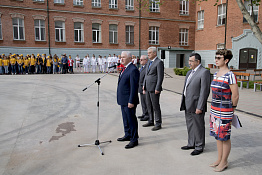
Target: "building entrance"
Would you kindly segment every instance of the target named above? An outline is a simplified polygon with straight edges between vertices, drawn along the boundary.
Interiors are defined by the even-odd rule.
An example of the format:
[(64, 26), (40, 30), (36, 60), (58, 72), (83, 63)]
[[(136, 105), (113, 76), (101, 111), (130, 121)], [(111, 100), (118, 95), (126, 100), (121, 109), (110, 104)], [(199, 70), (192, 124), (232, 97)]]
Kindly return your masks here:
[(256, 69), (257, 63), (257, 49), (249, 48), (245, 48), (240, 50), (239, 63), (239, 69)]
[(176, 67), (179, 68), (183, 68), (185, 66), (184, 61), (184, 56), (185, 58), (184, 54), (177, 54), (176, 59)]

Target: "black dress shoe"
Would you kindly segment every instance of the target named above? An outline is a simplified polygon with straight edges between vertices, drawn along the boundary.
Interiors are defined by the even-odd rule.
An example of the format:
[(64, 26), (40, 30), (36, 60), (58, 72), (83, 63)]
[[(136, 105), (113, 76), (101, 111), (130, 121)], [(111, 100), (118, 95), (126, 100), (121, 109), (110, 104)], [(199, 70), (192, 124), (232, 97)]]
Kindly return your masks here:
[(150, 130), (155, 131), (160, 130), (162, 128), (161, 125), (159, 126), (155, 126)]
[(147, 123), (141, 126), (145, 127), (154, 126), (154, 123), (148, 123), (150, 122)]
[(124, 147), (127, 149), (133, 148), (138, 145), (138, 141), (134, 142), (129, 141), (131, 142)]
[(139, 120), (141, 121), (148, 121), (150, 119), (148, 117), (144, 117)]
[(192, 156), (201, 154), (203, 151), (204, 150), (195, 150), (192, 152), (191, 153)]
[(138, 116), (139, 119), (144, 118), (143, 114), (142, 116)]
[(184, 146), (180, 148), (183, 150), (195, 149), (195, 147), (188, 146)]
[(130, 137), (125, 137), (125, 136), (121, 138), (116, 139), (118, 140), (116, 141), (130, 141)]

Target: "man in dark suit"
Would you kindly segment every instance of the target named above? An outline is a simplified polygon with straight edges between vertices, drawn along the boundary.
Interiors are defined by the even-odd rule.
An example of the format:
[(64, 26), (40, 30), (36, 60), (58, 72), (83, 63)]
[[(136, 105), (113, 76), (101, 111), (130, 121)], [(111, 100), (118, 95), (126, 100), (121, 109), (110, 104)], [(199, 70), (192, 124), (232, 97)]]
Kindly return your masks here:
[[(143, 89), (146, 93), (147, 107), (149, 115), (149, 118), (148, 123), (143, 125), (143, 127), (145, 127), (154, 126), (151, 131), (156, 131), (160, 129), (161, 129), (162, 119), (160, 106), (159, 102), (160, 98), (160, 94), (162, 90), (162, 84), (164, 77), (164, 65), (162, 61), (157, 57), (157, 52), (156, 47), (152, 47), (148, 48), (148, 58), (150, 59), (146, 67), (146, 74), (145, 76), (143, 85), (144, 85)], [(154, 119), (155, 121), (155, 127), (154, 124)], [(155, 118), (154, 116), (155, 113)]]
[(188, 144), (180, 148), (183, 150), (195, 149), (190, 155), (198, 155), (203, 152), (205, 144), (205, 124), (204, 117), (207, 110), (207, 99), (209, 95), (210, 89), (210, 71), (204, 68), (201, 64), (201, 56), (196, 53), (192, 53), (189, 58), (189, 63), (191, 70), (187, 72), (183, 92), (181, 105), (180, 110), (181, 111), (185, 110), (185, 114), (186, 122), (188, 133)]
[(148, 57), (146, 55), (142, 55), (140, 59), (140, 63), (142, 67), (141, 67), (140, 71), (139, 86), (138, 91), (140, 94), (140, 98), (142, 110), (142, 116), (137, 117), (140, 118), (141, 121), (148, 121), (149, 117), (149, 116), (146, 104), (146, 94), (143, 93), (143, 85), (144, 79), (146, 72), (146, 65), (148, 61)]
[(127, 51), (123, 51), (121, 55), (121, 62), (124, 66), (123, 70), (122, 71), (119, 76), (118, 82), (117, 93), (117, 101), (118, 105), (121, 105), (122, 116), (123, 120), (124, 128), (125, 135), (123, 137), (116, 139), (119, 141), (131, 141), (124, 147), (127, 149), (132, 148), (138, 145), (138, 124), (136, 116), (136, 109), (138, 102), (139, 104), (138, 94), (139, 74), (139, 70), (132, 63), (132, 57), (131, 53)]

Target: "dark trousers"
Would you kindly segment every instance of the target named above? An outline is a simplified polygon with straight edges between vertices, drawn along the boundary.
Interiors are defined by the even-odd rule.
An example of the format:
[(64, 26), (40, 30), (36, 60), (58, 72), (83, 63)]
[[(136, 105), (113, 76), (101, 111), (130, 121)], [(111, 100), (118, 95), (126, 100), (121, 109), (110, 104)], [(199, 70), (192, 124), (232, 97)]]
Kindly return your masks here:
[(149, 123), (154, 123), (154, 119), (155, 121), (155, 126), (161, 126), (162, 122), (162, 119), (160, 106), (159, 102), (160, 96), (160, 92), (159, 94), (155, 94), (155, 92), (148, 92), (147, 90), (146, 95), (146, 100), (147, 108), (149, 116)]
[(186, 123), (187, 127), (188, 135), (188, 145), (186, 146), (195, 146), (195, 149), (198, 150), (203, 150), (205, 146), (205, 123), (204, 118), (205, 114), (206, 113), (196, 114), (192, 112), (185, 112)]
[(67, 68), (66, 64), (63, 64), (62, 71), (63, 74), (66, 74), (67, 70)]
[(130, 141), (132, 142), (136, 142), (138, 139), (138, 124), (137, 119), (135, 113), (136, 115), (136, 106), (132, 108), (128, 108), (128, 106), (122, 105), (121, 104), (121, 108), (123, 121), (125, 136), (126, 137), (130, 137)]
[(149, 117), (149, 116), (146, 103), (146, 94), (140, 93), (140, 102), (141, 100), (142, 114), (143, 112), (142, 116), (150, 118)]

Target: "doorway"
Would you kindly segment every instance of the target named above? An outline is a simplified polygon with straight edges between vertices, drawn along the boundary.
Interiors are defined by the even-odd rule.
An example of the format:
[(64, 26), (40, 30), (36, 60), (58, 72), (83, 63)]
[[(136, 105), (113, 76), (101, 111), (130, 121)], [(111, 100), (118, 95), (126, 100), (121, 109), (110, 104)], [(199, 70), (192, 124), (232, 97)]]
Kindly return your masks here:
[(257, 49), (249, 48), (245, 48), (240, 50), (239, 63), (239, 69), (256, 69), (257, 61)]
[(176, 59), (176, 68), (183, 68), (185, 66), (184, 61), (184, 56), (185, 58), (184, 54), (177, 54)]

